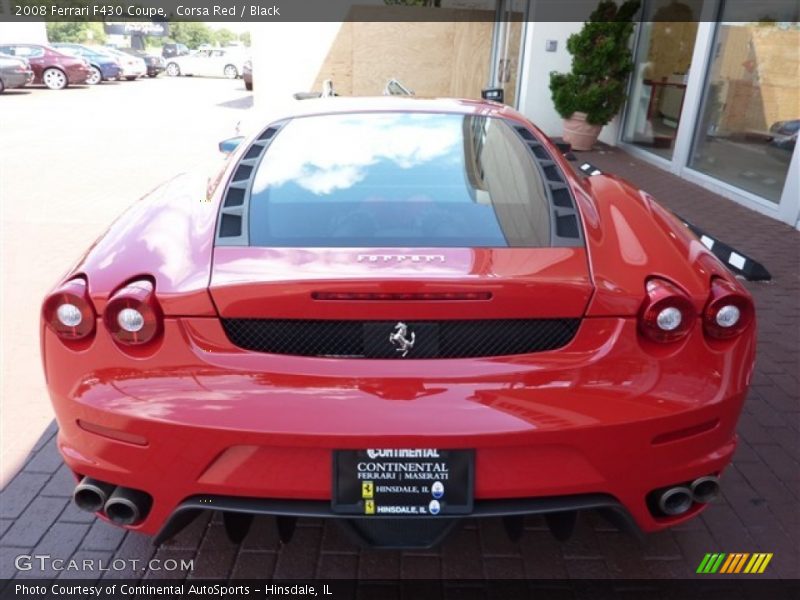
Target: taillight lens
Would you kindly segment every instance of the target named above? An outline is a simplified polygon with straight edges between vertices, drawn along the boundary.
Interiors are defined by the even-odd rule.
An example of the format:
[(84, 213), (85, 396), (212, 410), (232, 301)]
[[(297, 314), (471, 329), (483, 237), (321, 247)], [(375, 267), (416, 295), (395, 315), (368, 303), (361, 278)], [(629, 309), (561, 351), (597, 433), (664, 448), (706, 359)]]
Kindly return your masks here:
[(709, 299), (703, 312), (703, 323), (706, 334), (713, 338), (722, 339), (729, 339), (735, 337), (744, 331), (753, 320), (754, 310), (751, 300), (745, 295), (738, 291), (732, 283), (720, 278), (713, 278), (711, 285), (711, 291)]
[(96, 314), (88, 294), (88, 288), (85, 280), (78, 278), (69, 281), (60, 287), (47, 298), (43, 307), (43, 317), (48, 326), (61, 338), (65, 340), (78, 340), (83, 339), (91, 335), (95, 328)]
[(119, 342), (129, 345), (138, 345), (145, 344), (157, 337), (162, 330), (162, 314), (156, 299), (152, 282), (145, 280), (138, 280), (127, 285), (116, 292), (109, 301), (104, 312), (104, 321), (109, 331)]
[(694, 306), (688, 296), (674, 285), (665, 280), (657, 278), (647, 280), (646, 287), (647, 296), (640, 312), (639, 327), (641, 333), (649, 339), (659, 342), (671, 342), (681, 339), (690, 331), (697, 314)]

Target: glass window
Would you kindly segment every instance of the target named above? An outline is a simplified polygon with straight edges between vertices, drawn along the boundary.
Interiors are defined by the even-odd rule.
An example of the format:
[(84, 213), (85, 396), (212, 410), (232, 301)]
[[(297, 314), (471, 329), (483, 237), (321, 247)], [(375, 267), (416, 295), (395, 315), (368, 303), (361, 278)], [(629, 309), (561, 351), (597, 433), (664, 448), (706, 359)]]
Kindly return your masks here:
[(780, 200), (800, 126), (800, 31), (797, 4), (766, 2), (725, 4), (714, 44), (713, 55), (705, 88), (702, 110), (689, 163), (692, 168), (776, 203)]
[(285, 125), (272, 141), (255, 174), (249, 209), (249, 233), (251, 245), (282, 247), (537, 247), (550, 245), (550, 207), (543, 180), (527, 146), (510, 126), (498, 119), (452, 114), (387, 113), (365, 113), (298, 118)]
[(622, 139), (668, 159), (672, 158), (673, 151), (683, 105), (698, 26), (697, 21), (698, 16), (688, 5), (670, 0), (647, 2), (639, 31), (631, 91)]

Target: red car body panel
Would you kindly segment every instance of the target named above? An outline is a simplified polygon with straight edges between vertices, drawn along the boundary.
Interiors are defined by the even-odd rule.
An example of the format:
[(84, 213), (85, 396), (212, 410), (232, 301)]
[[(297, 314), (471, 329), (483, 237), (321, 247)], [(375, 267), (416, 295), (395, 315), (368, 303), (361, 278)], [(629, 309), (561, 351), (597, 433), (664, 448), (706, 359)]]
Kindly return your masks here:
[[(72, 472), (146, 491), (154, 497), (151, 511), (134, 529), (156, 534), (183, 499), (200, 494), (269, 498), (330, 500), (332, 453), (337, 448), (475, 448), (475, 499), (526, 498), (606, 492), (621, 502), (644, 531), (654, 531), (684, 521), (703, 509), (701, 505), (678, 517), (656, 517), (645, 500), (651, 490), (725, 470), (736, 445), (735, 427), (751, 377), (755, 346), (755, 326), (730, 341), (709, 340), (698, 317), (684, 340), (660, 345), (637, 334), (637, 317), (645, 295), (645, 280), (656, 274), (682, 287), (700, 312), (708, 299), (711, 277), (718, 276), (747, 293), (705, 247), (645, 193), (610, 175), (579, 180), (551, 142), (514, 110), (492, 104), (467, 101), (389, 100), (353, 100), (336, 98), (335, 111), (393, 110), (454, 112), (501, 117), (525, 126), (548, 148), (567, 178), (580, 211), (586, 248), (492, 249), (283, 249), (213, 246), (222, 187), (201, 178), (178, 177), (137, 203), (109, 229), (65, 277), (84, 276), (98, 316), (115, 290), (142, 276), (151, 276), (165, 317), (163, 334), (156, 342), (133, 351), (116, 344), (99, 316), (92, 340), (79, 347), (62, 342), (43, 322), (42, 349), (47, 382), (60, 427), (59, 447)], [(577, 335), (564, 348), (532, 354), (483, 358), (427, 360), (358, 360), (277, 355), (243, 350), (229, 341), (218, 317), (307, 318), (324, 319), (469, 319), (583, 316)], [(311, 292), (406, 292), (421, 290), (437, 292), (490, 291), (490, 300), (426, 302), (352, 302), (312, 300)], [(79, 421), (135, 436), (136, 444), (86, 430)], [(235, 152), (216, 182), (226, 182), (248, 142)], [(411, 253), (446, 257), (422, 264), (396, 258)], [(309, 102), (299, 107), (305, 114), (326, 113), (331, 104)], [(387, 255), (393, 258), (372, 261), (358, 256)]]
[[(210, 292), (221, 317), (307, 318), (310, 313), (321, 319), (361, 318), (372, 319), (394, 319), (401, 311), (409, 319), (433, 319), (452, 318), (453, 310), (462, 318), (553, 318), (579, 316), (584, 314), (592, 289), (584, 250), (575, 248), (513, 249), (455, 249), (451, 248), (413, 249), (288, 249), (220, 247), (216, 249)], [(360, 293), (377, 292), (402, 294), (423, 289), (430, 293), (484, 292), (491, 294), (491, 300), (418, 302), (396, 301), (368, 301), (369, 315), (364, 315), (364, 302), (313, 300), (312, 294), (318, 292)], [(414, 263), (402, 258), (414, 255), (433, 259)]]

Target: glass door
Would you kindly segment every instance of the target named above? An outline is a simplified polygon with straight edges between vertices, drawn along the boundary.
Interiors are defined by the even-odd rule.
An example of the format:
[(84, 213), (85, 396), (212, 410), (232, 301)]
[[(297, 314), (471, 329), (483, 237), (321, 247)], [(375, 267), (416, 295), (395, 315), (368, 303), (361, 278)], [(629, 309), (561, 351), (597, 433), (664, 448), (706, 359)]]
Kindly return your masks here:
[(635, 145), (668, 160), (672, 159), (683, 106), (698, 26), (698, 17), (690, 6), (670, 0), (656, 0), (645, 3), (638, 33), (635, 63), (623, 131), (622, 140)]
[(488, 87), (503, 89), (504, 103), (511, 106), (516, 106), (520, 74), (523, 35), (524, 31), (523, 23), (528, 9), (528, 0), (496, 0), (495, 11), (495, 21), (492, 36), (491, 58), (489, 83)]
[(688, 163), (690, 168), (774, 203), (780, 203), (800, 129), (800, 27), (797, 4), (770, 2), (746, 4), (724, 2), (713, 48), (712, 56), (704, 87), (701, 110)]

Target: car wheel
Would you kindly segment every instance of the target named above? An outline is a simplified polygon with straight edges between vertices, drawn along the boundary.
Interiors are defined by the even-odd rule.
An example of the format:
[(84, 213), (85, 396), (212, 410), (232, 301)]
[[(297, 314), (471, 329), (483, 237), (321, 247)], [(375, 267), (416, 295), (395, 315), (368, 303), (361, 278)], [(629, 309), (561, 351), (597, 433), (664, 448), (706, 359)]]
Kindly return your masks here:
[(158, 73), (148, 73), (148, 77), (152, 78), (156, 78), (158, 75)]
[(238, 72), (237, 68), (233, 65), (229, 65), (231, 64), (225, 66), (224, 70), (224, 74), (226, 78), (231, 79), (236, 79), (238, 76)]
[(45, 86), (52, 90), (60, 90), (66, 88), (68, 84), (67, 78), (64, 72), (56, 68), (47, 68), (42, 75), (42, 81), (44, 82)]
[(103, 79), (101, 71), (96, 66), (90, 66), (90, 74), (86, 81), (87, 85), (96, 85), (102, 82)]
[(166, 69), (167, 75), (172, 76), (170, 77), (175, 77), (180, 75), (180, 68), (178, 64), (172, 62), (167, 65)]
[(128, 81), (133, 81), (137, 79), (137, 76), (127, 76), (124, 78)]
[(253, 89), (253, 83), (251, 82), (245, 82), (245, 87), (247, 91), (252, 91)]

